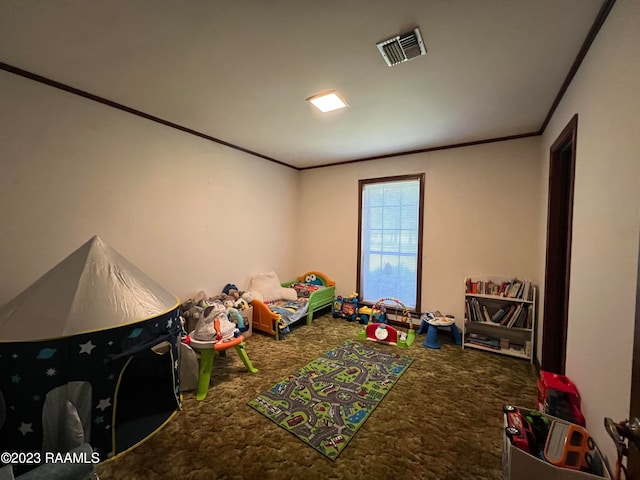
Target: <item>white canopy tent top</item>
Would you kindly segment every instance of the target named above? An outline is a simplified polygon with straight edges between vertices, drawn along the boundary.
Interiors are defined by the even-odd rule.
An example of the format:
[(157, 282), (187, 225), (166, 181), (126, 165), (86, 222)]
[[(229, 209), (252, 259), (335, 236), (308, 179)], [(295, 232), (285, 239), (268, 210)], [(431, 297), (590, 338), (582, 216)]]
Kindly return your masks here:
[(99, 238), (94, 236), (12, 300), (0, 308), (0, 342), (16, 342), (65, 337), (124, 325), (162, 314), (176, 307), (180, 301)]

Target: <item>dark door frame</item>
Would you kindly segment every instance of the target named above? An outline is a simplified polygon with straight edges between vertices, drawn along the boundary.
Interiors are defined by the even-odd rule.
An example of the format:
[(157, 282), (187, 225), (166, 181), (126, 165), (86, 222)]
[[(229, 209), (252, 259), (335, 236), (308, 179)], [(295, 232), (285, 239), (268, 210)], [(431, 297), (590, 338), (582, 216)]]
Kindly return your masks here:
[(550, 148), (546, 255), (542, 354), (541, 369), (560, 374), (565, 374), (567, 329), (568, 318), (573, 209), (578, 115), (575, 114)]
[[(633, 353), (632, 362), (631, 394), (630, 401), (629, 418), (636, 416), (640, 417), (640, 246), (639, 244), (636, 298), (635, 313)], [(628, 471), (631, 478), (640, 478), (640, 453), (633, 447), (629, 447)]]

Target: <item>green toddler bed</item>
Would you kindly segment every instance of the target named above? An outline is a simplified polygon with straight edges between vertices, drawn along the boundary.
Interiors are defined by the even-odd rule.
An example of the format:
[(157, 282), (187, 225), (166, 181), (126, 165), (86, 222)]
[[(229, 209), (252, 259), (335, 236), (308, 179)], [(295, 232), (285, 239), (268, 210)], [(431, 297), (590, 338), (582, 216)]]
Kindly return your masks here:
[(268, 301), (263, 302), (256, 299), (252, 300), (253, 312), (253, 329), (272, 335), (278, 340), (280, 336), (280, 331), (287, 328), (292, 324), (305, 317), (307, 326), (312, 323), (314, 314), (323, 308), (331, 306), (335, 297), (335, 282), (331, 280), (323, 273), (316, 271), (311, 271), (299, 276), (296, 280), (280, 283), (281, 287), (295, 290), (297, 298), (275, 298), (270, 297)]

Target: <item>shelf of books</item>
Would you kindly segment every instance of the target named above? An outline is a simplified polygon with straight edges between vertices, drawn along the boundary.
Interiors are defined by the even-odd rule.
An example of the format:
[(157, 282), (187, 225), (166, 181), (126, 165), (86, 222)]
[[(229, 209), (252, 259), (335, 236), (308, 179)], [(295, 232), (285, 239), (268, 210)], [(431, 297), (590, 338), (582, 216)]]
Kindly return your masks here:
[(465, 280), (465, 316), (463, 338), (463, 348), (469, 347), (525, 359), (533, 362), (533, 346), (536, 318), (536, 301), (537, 289), (530, 280), (514, 278), (478, 277), (470, 277)]

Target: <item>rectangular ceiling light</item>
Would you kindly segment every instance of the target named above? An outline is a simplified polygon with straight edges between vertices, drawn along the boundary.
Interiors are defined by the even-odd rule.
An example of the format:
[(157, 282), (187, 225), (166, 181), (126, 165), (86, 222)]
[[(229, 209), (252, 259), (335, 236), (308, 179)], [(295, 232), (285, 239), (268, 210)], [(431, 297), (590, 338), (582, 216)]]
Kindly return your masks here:
[(341, 109), (347, 107), (347, 104), (337, 95), (335, 91), (331, 91), (316, 95), (311, 97), (307, 99), (309, 101), (317, 108), (324, 113), (335, 110)]

